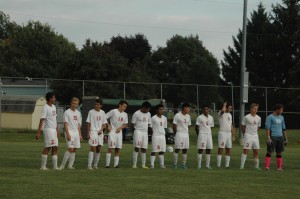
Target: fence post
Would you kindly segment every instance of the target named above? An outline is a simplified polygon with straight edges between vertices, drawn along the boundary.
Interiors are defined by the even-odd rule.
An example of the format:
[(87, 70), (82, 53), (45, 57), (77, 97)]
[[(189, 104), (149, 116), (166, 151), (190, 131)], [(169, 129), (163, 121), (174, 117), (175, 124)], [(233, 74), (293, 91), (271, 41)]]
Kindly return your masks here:
[(199, 88), (198, 90), (199, 85), (197, 83), (196, 90), (197, 88), (196, 94), (197, 92), (197, 115), (199, 115)]
[(85, 95), (85, 88), (84, 90), (85, 84), (83, 79), (82, 81), (82, 90), (83, 88), (82, 92), (83, 98)]
[(267, 87), (265, 87), (265, 112), (267, 118), (268, 112), (268, 96)]
[(46, 86), (45, 84), (46, 87), (45, 88), (46, 94), (48, 92), (47, 88), (48, 90), (47, 86), (48, 87), (47, 77), (45, 80)]
[(235, 123), (235, 112), (234, 114), (235, 109), (234, 106), (235, 108), (234, 103), (234, 88), (232, 84), (231, 89), (232, 97), (231, 95), (232, 99), (231, 101), (232, 101), (233, 112), (232, 110), (233, 122), (233, 126)]
[(2, 130), (2, 92), (3, 94), (2, 89), (2, 79), (0, 76), (0, 133)]
[(127, 83), (123, 82), (123, 98), (125, 101), (126, 97), (126, 84)]
[(161, 88), (160, 86), (161, 92), (161, 101), (163, 99), (163, 95), (162, 86), (162, 82), (161, 84)]

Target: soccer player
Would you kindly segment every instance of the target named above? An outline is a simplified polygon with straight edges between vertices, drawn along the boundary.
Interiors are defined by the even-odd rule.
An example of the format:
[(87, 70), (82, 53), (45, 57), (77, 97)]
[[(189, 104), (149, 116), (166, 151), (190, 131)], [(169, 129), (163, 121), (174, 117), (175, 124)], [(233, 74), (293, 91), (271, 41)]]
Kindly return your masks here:
[(261, 126), (261, 119), (257, 114), (258, 109), (259, 105), (253, 102), (250, 106), (250, 114), (248, 114), (243, 118), (241, 126), (242, 131), (244, 136), (243, 143), (243, 152), (241, 156), (241, 162), (240, 169), (244, 169), (244, 166), (249, 150), (253, 148), (254, 160), (254, 168), (260, 170), (259, 165), (259, 161), (258, 154), (260, 147), (259, 140), (258, 131)]
[(145, 165), (146, 163), (146, 152), (148, 145), (148, 128), (151, 123), (151, 116), (149, 112), (152, 105), (148, 102), (144, 102), (139, 110), (134, 113), (132, 117), (131, 124), (132, 129), (134, 129), (133, 140), (134, 151), (133, 152), (133, 164), (132, 168), (137, 168), (137, 162), (139, 150), (141, 149), (142, 168), (146, 169), (150, 168)]
[(110, 168), (110, 164), (111, 154), (114, 148), (115, 152), (114, 161), (114, 168), (119, 168), (119, 161), (120, 151), (122, 148), (122, 129), (127, 128), (128, 122), (128, 116), (126, 112), (125, 111), (128, 105), (128, 104), (125, 100), (121, 100), (118, 105), (118, 108), (110, 111), (106, 114), (106, 116), (109, 121), (110, 125), (108, 123), (108, 131), (110, 131), (108, 137), (108, 151), (106, 154), (106, 163), (105, 168)]
[(75, 157), (76, 149), (80, 148), (80, 141), (82, 141), (81, 127), (82, 121), (81, 113), (77, 110), (77, 108), (79, 104), (79, 99), (75, 97), (74, 96), (71, 100), (71, 107), (67, 110), (64, 113), (64, 124), (65, 136), (68, 149), (65, 153), (63, 159), (63, 160), (60, 166), (60, 170), (65, 168), (65, 165), (69, 160), (68, 169), (75, 169), (73, 166), (75, 159)]
[[(100, 152), (101, 148), (103, 145), (103, 131), (106, 127), (107, 121), (105, 113), (101, 108), (104, 102), (100, 99), (96, 99), (94, 109), (90, 110), (86, 119), (88, 136), (87, 136), (89, 140), (90, 150), (88, 156), (88, 168), (89, 170), (98, 169), (98, 163), (100, 159)], [(94, 160), (93, 168), (92, 166), (93, 160)]]
[(214, 121), (213, 117), (209, 114), (209, 106), (205, 105), (202, 108), (202, 114), (198, 116), (196, 120), (196, 124), (195, 128), (198, 139), (197, 138), (198, 157), (197, 155), (198, 163), (198, 169), (200, 169), (201, 168), (202, 156), (204, 149), (206, 150), (206, 168), (208, 169), (212, 169), (210, 166), (210, 155), (211, 151), (213, 148), (212, 133), (211, 128), (214, 127)]
[(156, 115), (155, 115), (151, 118), (152, 138), (152, 150), (150, 162), (150, 168), (153, 169), (156, 156), (157, 151), (159, 155), (159, 160), (160, 168), (166, 168), (164, 164), (164, 153), (166, 150), (165, 128), (167, 128), (167, 119), (163, 114), (164, 107), (162, 104), (158, 104), (157, 106), (156, 104)]
[(270, 169), (270, 165), (271, 157), (272, 152), (276, 151), (277, 169), (277, 171), (283, 171), (282, 166), (282, 157), (281, 153), (284, 151), (284, 147), (288, 142), (286, 128), (284, 118), (281, 114), (283, 113), (284, 106), (278, 103), (275, 107), (274, 112), (267, 117), (266, 119), (265, 126), (267, 138), (267, 151), (265, 159), (265, 169), (268, 170)]
[(191, 124), (191, 119), (189, 114), (191, 105), (187, 103), (183, 103), (181, 112), (178, 113), (174, 116), (173, 121), (173, 131), (175, 135), (175, 150), (173, 156), (173, 168), (177, 168), (178, 157), (178, 153), (182, 150), (182, 163), (181, 167), (185, 169), (187, 168), (186, 164), (187, 158), (187, 152), (189, 148), (189, 127)]
[(41, 170), (50, 170), (46, 167), (47, 161), (47, 159), (49, 151), (51, 150), (52, 161), (52, 165), (53, 169), (58, 170), (57, 163), (58, 143), (58, 139), (60, 135), (58, 130), (57, 119), (56, 121), (57, 114), (55, 105), (56, 99), (55, 94), (49, 91), (46, 95), (46, 100), (47, 102), (42, 109), (41, 114), (40, 122), (39, 123), (38, 130), (36, 135), (36, 139), (39, 140), (41, 134), (41, 130), (44, 124), (43, 132), (44, 136), (44, 141), (45, 147), (42, 153), (41, 160)]
[(225, 168), (229, 168), (230, 160), (230, 151), (232, 147), (232, 142), (236, 141), (235, 140), (234, 128), (232, 122), (232, 116), (230, 112), (232, 111), (232, 105), (226, 102), (225, 102), (222, 107), (218, 114), (218, 118), (220, 127), (218, 134), (218, 148), (217, 163), (217, 167), (221, 167), (221, 162), (223, 150), (224, 148), (226, 149), (225, 160)]

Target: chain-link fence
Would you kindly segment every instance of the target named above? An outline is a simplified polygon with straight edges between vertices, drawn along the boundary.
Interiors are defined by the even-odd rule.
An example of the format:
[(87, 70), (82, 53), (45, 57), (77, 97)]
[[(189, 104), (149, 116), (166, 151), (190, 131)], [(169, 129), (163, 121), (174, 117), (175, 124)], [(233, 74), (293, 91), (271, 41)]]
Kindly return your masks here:
[[(231, 102), (234, 109), (233, 113), (235, 125), (239, 127), (239, 106), (240, 86), (214, 85), (186, 84), (157, 83), (143, 82), (98, 81), (92, 80), (77, 80), (55, 79), (5, 77), (1, 77), (1, 85), (0, 89), (2, 98), (6, 96), (32, 96), (41, 97), (50, 91), (54, 91), (60, 107), (68, 108), (70, 99), (75, 96), (83, 100), (83, 105), (85, 97), (92, 96), (97, 96), (105, 100), (109, 103), (114, 101), (108, 99), (124, 99), (129, 101), (134, 108), (129, 110), (137, 110), (139, 105), (146, 100), (156, 100), (155, 103), (164, 102), (171, 118), (183, 102), (188, 102), (192, 104), (192, 113), (194, 120), (197, 114), (201, 113), (201, 106), (206, 105), (211, 106), (211, 113), (216, 114), (224, 101)], [(299, 103), (300, 95), (300, 88), (287, 88), (261, 87), (249, 86), (248, 102), (245, 108), (247, 114), (252, 101), (260, 105), (258, 114), (262, 117), (262, 121), (265, 121), (265, 117), (272, 112), (275, 104), (280, 103), (285, 106), (285, 110), (284, 114), (287, 126), (290, 128), (300, 128), (299, 119), (300, 121), (300, 107)], [(1, 109), (2, 121), (5, 114), (11, 110), (2, 109), (6, 106), (7, 101), (1, 100)], [(117, 104), (104, 104), (104, 110), (107, 108), (116, 107)], [(27, 106), (23, 102), (21, 105), (15, 104), (15, 106)], [(0, 126), (4, 126), (3, 121)]]

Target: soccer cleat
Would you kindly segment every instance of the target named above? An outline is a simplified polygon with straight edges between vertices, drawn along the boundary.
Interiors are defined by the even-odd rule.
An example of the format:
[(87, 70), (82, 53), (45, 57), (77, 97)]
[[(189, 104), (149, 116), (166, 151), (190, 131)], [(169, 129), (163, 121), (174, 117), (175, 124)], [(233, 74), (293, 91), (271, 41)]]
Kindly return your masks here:
[(137, 169), (137, 166), (135, 165), (132, 166), (133, 169)]
[(209, 166), (205, 168), (209, 169), (207, 170), (212, 170), (212, 167)]
[(226, 169), (230, 169), (230, 167), (225, 167)]
[(151, 164), (150, 169), (154, 169), (154, 165), (152, 165)]
[(61, 170), (60, 167), (54, 167), (51, 169), (56, 170)]
[(45, 170), (43, 171), (48, 170), (50, 169), (46, 167), (41, 167), (40, 170)]
[(105, 168), (110, 168), (110, 166), (105, 166)]
[(99, 169), (98, 166), (94, 166), (93, 169), (98, 170)]
[(281, 168), (277, 168), (277, 171), (285, 171)]
[(119, 165), (115, 165), (117, 166), (114, 166), (114, 168), (120, 168)]
[(270, 171), (270, 168), (268, 167), (265, 168), (266, 171)]
[(186, 168), (187, 170), (187, 168), (186, 164), (182, 165), (181, 164), (181, 168), (185, 170)]
[(197, 167), (197, 169), (201, 169), (201, 167)]
[(173, 168), (176, 169), (177, 169), (177, 165), (173, 165)]
[(61, 171), (62, 170), (65, 168), (65, 165), (62, 165), (59, 167)]
[(91, 167), (93, 166), (88, 166), (88, 168), (86, 169), (91, 170), (95, 170)]
[(75, 168), (71, 166), (68, 166), (68, 169), (73, 170), (75, 170)]
[(162, 165), (159, 167), (162, 169), (166, 169), (166, 166)]
[(242, 166), (241, 165), (240, 170), (244, 170), (244, 167)]
[(142, 166), (143, 169), (148, 169), (150, 168), (146, 166)]
[(260, 171), (261, 171), (261, 168), (260, 167), (256, 167), (255, 170)]

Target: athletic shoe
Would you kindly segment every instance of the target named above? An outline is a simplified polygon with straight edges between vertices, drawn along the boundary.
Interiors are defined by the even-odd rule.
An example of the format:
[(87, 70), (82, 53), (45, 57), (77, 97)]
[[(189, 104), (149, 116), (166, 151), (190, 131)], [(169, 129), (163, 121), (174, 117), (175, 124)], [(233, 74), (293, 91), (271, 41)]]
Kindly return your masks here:
[(205, 168), (209, 169), (207, 170), (212, 170), (212, 167), (209, 166)]
[(63, 170), (65, 167), (65, 165), (60, 165), (59, 169), (60, 167), (60, 170)]
[(73, 170), (75, 170), (75, 168), (71, 166), (68, 166), (68, 169)]
[(240, 170), (244, 170), (244, 166), (243, 168), (241, 165)]
[(166, 166), (162, 165), (159, 167), (162, 169), (166, 169)]
[(226, 169), (230, 169), (230, 167), (226, 167)]
[(86, 169), (91, 170), (95, 170), (91, 167), (93, 166), (88, 166), (88, 168)]
[(45, 170), (43, 171), (48, 170), (50, 169), (46, 167), (41, 167), (40, 170)]
[(177, 169), (177, 165), (173, 165), (173, 168), (176, 169)]
[(197, 167), (197, 169), (201, 169), (201, 167)]
[(58, 167), (54, 167), (51, 169), (56, 170), (62, 170)]
[(105, 168), (110, 168), (110, 166), (105, 166)]
[(265, 170), (268, 171), (271, 169), (268, 167), (266, 167)]
[(99, 169), (98, 166), (94, 166), (93, 169), (98, 170)]
[(182, 169), (185, 169), (183, 170), (187, 169), (187, 166), (186, 165), (181, 165)]
[(150, 169), (154, 169), (154, 165), (152, 165), (151, 164)]
[(143, 169), (148, 169), (150, 168), (146, 166), (142, 166)]
[(277, 168), (277, 171), (285, 171), (281, 168)]
[(120, 168), (119, 165), (115, 165), (117, 166), (114, 166), (114, 168)]
[(137, 169), (137, 166), (135, 165), (132, 166), (133, 169)]
[(261, 171), (261, 168), (260, 167), (256, 167), (255, 170)]

